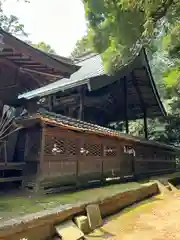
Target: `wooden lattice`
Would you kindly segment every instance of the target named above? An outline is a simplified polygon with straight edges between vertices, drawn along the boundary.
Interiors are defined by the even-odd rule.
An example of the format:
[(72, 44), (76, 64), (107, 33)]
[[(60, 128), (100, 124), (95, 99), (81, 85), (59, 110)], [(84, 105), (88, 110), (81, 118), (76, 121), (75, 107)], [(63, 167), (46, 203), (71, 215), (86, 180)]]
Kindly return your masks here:
[(80, 149), (83, 150), (84, 150), (84, 155), (87, 156), (96, 156), (100, 157), (102, 155), (101, 146), (100, 144), (96, 144), (84, 143), (82, 148)]
[(77, 143), (74, 141), (68, 139), (67, 142), (67, 155), (75, 155), (73, 156), (77, 155)]
[(115, 146), (104, 146), (104, 156), (109, 157), (116, 157), (117, 155), (117, 147)]
[(65, 139), (59, 138), (55, 138), (54, 141), (53, 148), (54, 146), (53, 150), (58, 153), (61, 154), (65, 154), (66, 150), (66, 143)]
[[(152, 147), (147, 147), (138, 143), (134, 144), (134, 145), (126, 141), (121, 142), (116, 139), (111, 138), (97, 137), (67, 130), (58, 128), (44, 128), (45, 140), (45, 144), (42, 140), (42, 147), (44, 151), (43, 161), (41, 163), (41, 174), (43, 174), (43, 178), (59, 178), (60, 184), (71, 184), (78, 180), (85, 179), (86, 181), (102, 179), (102, 175), (105, 178), (132, 175), (134, 174), (134, 169), (138, 173), (144, 173), (152, 171), (159, 171), (159, 169), (166, 169), (171, 168), (171, 164), (169, 160), (165, 160), (165, 156), (170, 154), (161, 149), (160, 150)], [(152, 158), (154, 154), (157, 154), (156, 160)], [(174, 167), (172, 163), (172, 168)]]
[(66, 150), (66, 143), (65, 139), (61, 138), (54, 137), (50, 136), (46, 136), (45, 139), (45, 147), (44, 149), (45, 155), (52, 155), (65, 154)]
[(6, 142), (4, 141), (0, 141), (0, 162), (5, 162), (6, 160), (7, 155)]

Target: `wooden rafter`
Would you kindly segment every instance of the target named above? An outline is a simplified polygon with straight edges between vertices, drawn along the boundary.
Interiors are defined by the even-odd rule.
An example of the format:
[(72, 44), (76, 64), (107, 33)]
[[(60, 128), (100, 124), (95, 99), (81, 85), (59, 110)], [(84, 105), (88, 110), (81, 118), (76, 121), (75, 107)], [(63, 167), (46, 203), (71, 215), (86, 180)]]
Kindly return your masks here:
[(3, 36), (3, 41), (6, 46), (4, 50), (0, 55), (4, 57), (12, 56), (16, 56), (23, 57), (21, 56), (28, 57), (32, 60), (49, 68), (54, 69), (54, 72), (62, 72), (60, 73), (64, 75), (62, 76), (68, 76), (73, 73), (78, 69), (78, 67), (72, 64), (58, 60), (47, 54), (37, 49), (36, 49), (29, 45), (21, 41), (10, 34), (2, 30), (0, 30), (0, 32)]

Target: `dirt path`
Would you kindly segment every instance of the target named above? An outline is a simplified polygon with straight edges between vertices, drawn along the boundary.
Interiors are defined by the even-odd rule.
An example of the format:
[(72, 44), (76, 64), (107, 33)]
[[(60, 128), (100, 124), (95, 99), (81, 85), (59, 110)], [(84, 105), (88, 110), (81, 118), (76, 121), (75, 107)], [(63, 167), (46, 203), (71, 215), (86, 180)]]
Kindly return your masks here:
[(164, 239), (173, 240), (180, 240), (180, 194), (174, 194), (170, 193), (172, 194), (164, 197), (160, 196), (154, 198), (154, 199), (146, 201), (143, 203), (139, 204), (135, 207), (131, 207), (120, 214), (114, 216), (106, 220), (102, 228), (98, 229), (90, 235), (87, 239), (96, 240), (100, 239), (137, 240), (166, 240)]

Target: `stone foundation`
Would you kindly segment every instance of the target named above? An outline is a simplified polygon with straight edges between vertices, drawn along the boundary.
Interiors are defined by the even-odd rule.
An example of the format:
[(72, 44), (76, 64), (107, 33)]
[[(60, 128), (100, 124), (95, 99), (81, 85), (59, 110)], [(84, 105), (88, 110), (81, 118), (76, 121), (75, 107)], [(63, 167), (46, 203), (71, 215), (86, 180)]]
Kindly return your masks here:
[(54, 225), (66, 220), (71, 219), (81, 214), (85, 214), (85, 209), (88, 204), (95, 203), (99, 204), (100, 210), (103, 217), (116, 213), (123, 208), (132, 204), (159, 193), (158, 185), (155, 183), (151, 183), (149, 184), (144, 184), (139, 188), (125, 192), (120, 193), (116, 195), (106, 198), (104, 200), (93, 202), (87, 202), (83, 204), (66, 206), (64, 209), (55, 209), (50, 213), (46, 211), (39, 213), (28, 215), (22, 218), (16, 219), (16, 222), (12, 220), (8, 221), (2, 226), (0, 226), (0, 240), (18, 240), (24, 238), (30, 240), (44, 240), (51, 236), (55, 233)]

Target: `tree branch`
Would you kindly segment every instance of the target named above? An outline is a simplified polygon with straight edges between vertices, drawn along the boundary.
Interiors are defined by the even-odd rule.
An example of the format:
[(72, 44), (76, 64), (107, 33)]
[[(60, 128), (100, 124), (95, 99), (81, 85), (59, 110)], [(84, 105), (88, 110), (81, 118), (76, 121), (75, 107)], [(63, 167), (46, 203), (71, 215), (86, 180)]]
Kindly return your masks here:
[(163, 3), (165, 4), (160, 5), (162, 6), (158, 8), (155, 12), (151, 14), (151, 16), (154, 22), (156, 22), (165, 16), (168, 10), (171, 6), (172, 5), (175, 3), (175, 0), (167, 0)]

